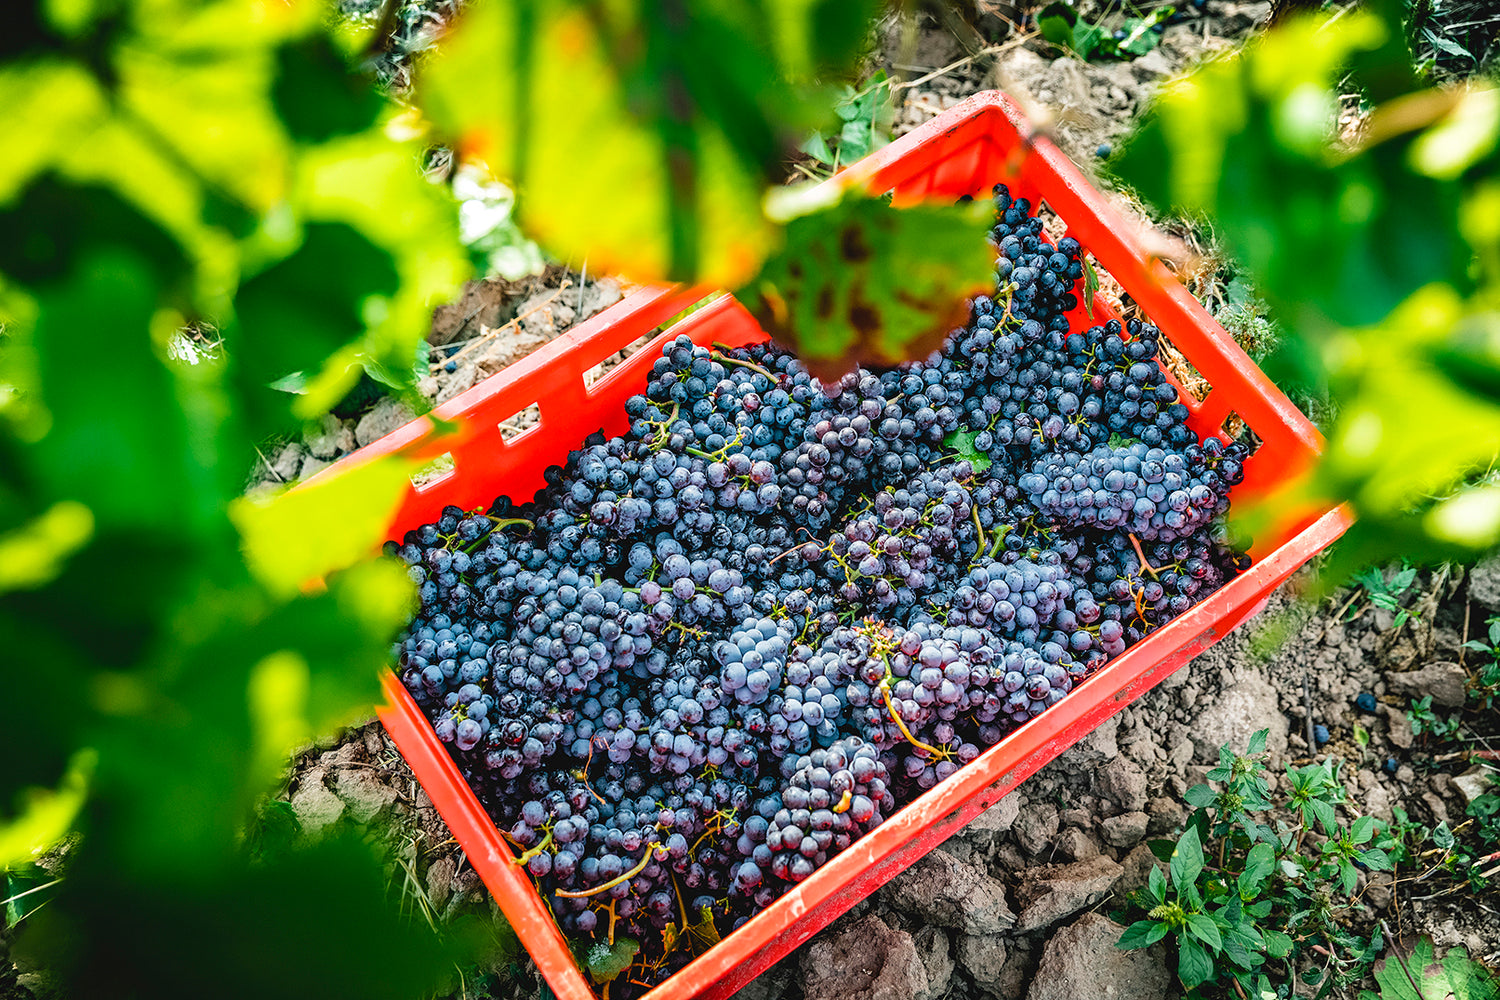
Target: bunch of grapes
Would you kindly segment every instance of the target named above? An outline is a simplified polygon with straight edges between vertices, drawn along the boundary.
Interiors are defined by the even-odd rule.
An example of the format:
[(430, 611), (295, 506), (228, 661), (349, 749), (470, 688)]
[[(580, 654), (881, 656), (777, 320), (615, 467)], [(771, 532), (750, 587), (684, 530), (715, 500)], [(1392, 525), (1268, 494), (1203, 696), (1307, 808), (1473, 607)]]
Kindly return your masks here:
[(1146, 323), (1083, 325), (1077, 284), (1085, 266), (1076, 240), (1049, 241), (1028, 203), (996, 189), (997, 288), (972, 300), (969, 321), (926, 361), (823, 383), (774, 345), (706, 349), (681, 336), (664, 346), (620, 436), (590, 435), (527, 504), (501, 497), (485, 512), (453, 508), (388, 547), (416, 584), (423, 606), (396, 648), (401, 677), (570, 936), (629, 933), (647, 942), (622, 996), (671, 972), (690, 956), (664, 952), (660, 931), (688, 914), (732, 930), (909, 801), (1063, 698), (1083, 678), (1217, 588), (1248, 564), (1222, 520), (1249, 453), (1242, 445), (1200, 439), (1157, 360), (1161, 336)]

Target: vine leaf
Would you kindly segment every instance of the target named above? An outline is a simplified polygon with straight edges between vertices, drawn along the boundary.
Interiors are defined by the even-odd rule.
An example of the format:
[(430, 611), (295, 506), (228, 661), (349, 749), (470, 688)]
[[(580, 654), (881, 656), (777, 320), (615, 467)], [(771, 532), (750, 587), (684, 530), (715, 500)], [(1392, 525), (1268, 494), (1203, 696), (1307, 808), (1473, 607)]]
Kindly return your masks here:
[(895, 208), (888, 200), (849, 192), (835, 203), (790, 220), (782, 245), (740, 295), (764, 328), (826, 382), (862, 366), (888, 366), (928, 356), (969, 314), (965, 297), (993, 285), (993, 258), (982, 234), (987, 221), (984, 204)]
[(970, 462), (976, 473), (982, 473), (988, 470), (992, 463), (989, 455), (975, 447), (977, 432), (962, 430), (954, 430), (944, 440), (944, 446), (955, 451), (960, 459)]
[(640, 950), (640, 941), (624, 936), (617, 936), (612, 946), (601, 941), (588, 947), (583, 956), (583, 963), (593, 978), (600, 983), (611, 981), (629, 968)]
[[(568, 0), (476, 0), (432, 59), (420, 68), (416, 90), (427, 118), (467, 157), (477, 158), (517, 188), (520, 227), (559, 257), (588, 258), (591, 267), (645, 281), (666, 278), (732, 285), (745, 281), (774, 246), (775, 229), (762, 212), (762, 194), (784, 172), (784, 153), (828, 116), (835, 99), (831, 90), (790, 80), (810, 81), (855, 59), (876, 6), (868, 0), (815, 0), (791, 5), (694, 4), (669, 17), (652, 6), (604, 5)], [(568, 94), (566, 113), (557, 113), (558, 94)]]
[(383, 536), (391, 515), (410, 485), (409, 476), (415, 464), (409, 460), (389, 457), (371, 461), (341, 474), (266, 499), (240, 498), (230, 503), (229, 516), (241, 533), (246, 561), (253, 574), (273, 593), (289, 598), (305, 583), (333, 570), (350, 566), (369, 554)]

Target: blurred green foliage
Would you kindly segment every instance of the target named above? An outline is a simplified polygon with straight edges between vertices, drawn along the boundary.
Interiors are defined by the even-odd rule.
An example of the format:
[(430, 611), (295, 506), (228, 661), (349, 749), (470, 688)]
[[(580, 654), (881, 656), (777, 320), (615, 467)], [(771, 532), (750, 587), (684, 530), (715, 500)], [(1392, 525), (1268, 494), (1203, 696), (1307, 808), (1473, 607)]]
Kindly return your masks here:
[(733, 286), (749, 279), (774, 243), (775, 229), (760, 206), (768, 184), (780, 180), (784, 154), (823, 117), (832, 103), (816, 80), (828, 70), (845, 71), (860, 49), (879, 4), (868, 0), (702, 2), (682, 0), (635, 4), (476, 0), (438, 50), (418, 65), (416, 95), (423, 110), (464, 156), (478, 156), (519, 191), (521, 227), (564, 260), (587, 257), (594, 269), (642, 279), (674, 278)]
[[(125, 997), (225, 996), (408, 997), (428, 988), (447, 960), (436, 934), (399, 914), (371, 848), (354, 835), (245, 851), (247, 824), (298, 744), (370, 711), (390, 644), (410, 613), (413, 588), (398, 567), (367, 561), (409, 470), (394, 460), (295, 494), (239, 500), (259, 439), (298, 427), (336, 402), (366, 367), (406, 382), (434, 300), (452, 293), (468, 271), (452, 199), (420, 177), (420, 147), (404, 137), (397, 111), (347, 64), (358, 40), (328, 32), (320, 5), (230, 0), (35, 4), (7, 25), (0, 65), (0, 114), (7, 146), (0, 180), (0, 622), (5, 647), (0, 722), (0, 865), (11, 898), (4, 923), (21, 926), (16, 949), (53, 971), (70, 996)], [(172, 361), (172, 342), (187, 323), (209, 320), (224, 333), (222, 357)], [(60, 883), (34, 866), (39, 852), (71, 830), (81, 833)], [(292, 396), (267, 385), (297, 371), (307, 391)]]
[(1500, 453), (1500, 177), (1500, 91), (1483, 79), (1444, 89), (1429, 89), (1414, 72), (1396, 2), (1377, 0), (1356, 9), (1293, 21), (1167, 86), (1115, 165), (1119, 176), (1160, 209), (1207, 213), (1289, 335), (1267, 366), (1320, 371), (1335, 407), (1326, 457), (1310, 480), (1297, 484), (1298, 498), (1350, 502), (1359, 520), (1335, 553), (1326, 576), (1335, 583), (1355, 567), (1401, 555), (1433, 560), (1474, 554), (1500, 543), (1500, 489), (1485, 477)]

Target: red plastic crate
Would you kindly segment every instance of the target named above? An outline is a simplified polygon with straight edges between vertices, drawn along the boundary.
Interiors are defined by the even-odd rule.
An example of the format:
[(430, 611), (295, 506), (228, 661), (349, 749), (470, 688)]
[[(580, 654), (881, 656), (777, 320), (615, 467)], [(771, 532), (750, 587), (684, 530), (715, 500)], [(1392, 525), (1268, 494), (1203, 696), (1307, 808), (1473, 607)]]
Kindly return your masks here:
[[(1105, 666), (1060, 702), (903, 809), (648, 995), (653, 1000), (726, 997), (940, 843), (1098, 725), (1259, 610), (1273, 589), (1348, 527), (1346, 510), (1307, 511), (1256, 542), (1248, 571)], [(1004, 181), (1015, 195), (1046, 203), (1213, 387), (1202, 402), (1183, 394), (1196, 432), (1216, 435), (1232, 410), (1262, 441), (1233, 496), (1237, 502), (1266, 492), (1309, 468), (1322, 446), (1318, 432), (1160, 263), (1143, 252), (1126, 225), (1064, 155), (1044, 138), (1035, 138), (1012, 101), (994, 92), (973, 97), (842, 173), (841, 179), (876, 192), (894, 191), (896, 203), (988, 196), (992, 184)], [(706, 296), (704, 290), (644, 289), (437, 409), (437, 415), (458, 425), (458, 433), (437, 439), (426, 420), (414, 421), (327, 471), (397, 451), (424, 459), (451, 454), (455, 471), (407, 497), (390, 527), (391, 538), (438, 517), (442, 506), (485, 507), (500, 493), (525, 501), (544, 483), (542, 474), (596, 429), (613, 436), (627, 429), (624, 401), (642, 389), (663, 342), (684, 333), (700, 344), (744, 345), (766, 338), (746, 310), (730, 297), (719, 298), (674, 324), (589, 388), (584, 373)], [(595, 996), (547, 909), (418, 707), (394, 674), (387, 674), (382, 721), (558, 997), (579, 1000)], [(541, 422), (508, 442), (498, 425), (536, 402)], [(1076, 330), (1115, 316), (1097, 295), (1091, 317), (1081, 304), (1072, 319)]]

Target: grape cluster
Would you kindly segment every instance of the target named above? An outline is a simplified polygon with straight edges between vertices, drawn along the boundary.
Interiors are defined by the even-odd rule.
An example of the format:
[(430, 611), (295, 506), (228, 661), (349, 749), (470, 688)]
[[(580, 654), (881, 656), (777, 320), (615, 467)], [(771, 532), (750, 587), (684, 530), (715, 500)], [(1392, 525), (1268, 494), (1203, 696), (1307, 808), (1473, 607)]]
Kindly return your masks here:
[(906, 803), (1064, 697), (1081, 680), (1248, 565), (1222, 520), (1249, 453), (1193, 433), (1186, 408), (1156, 362), (1160, 335), (1146, 323), (1086, 325), (1077, 286), (1085, 266), (1076, 240), (1049, 241), (1027, 202), (995, 193), (996, 291), (972, 300), (969, 320), (927, 361), (820, 383), (793, 357), (768, 344), (729, 351), (672, 339), (652, 366), (645, 393), (627, 402), (628, 430), (615, 438), (592, 434), (525, 504), (501, 497), (486, 511), (447, 510), (387, 549), (406, 564), (423, 604), (397, 649), (401, 677), (570, 936), (629, 933), (647, 942), (622, 996), (679, 968), (691, 949), (666, 950), (660, 931), (706, 915), (726, 934)]

